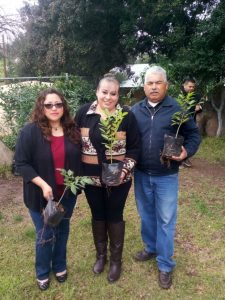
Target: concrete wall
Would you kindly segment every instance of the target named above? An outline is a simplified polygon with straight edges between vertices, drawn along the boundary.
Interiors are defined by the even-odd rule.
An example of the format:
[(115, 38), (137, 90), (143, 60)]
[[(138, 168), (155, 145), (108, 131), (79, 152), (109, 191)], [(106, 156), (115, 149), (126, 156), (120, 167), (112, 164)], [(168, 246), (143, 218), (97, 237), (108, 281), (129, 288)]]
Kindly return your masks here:
[(0, 142), (0, 165), (10, 165), (12, 164), (13, 156), (14, 155), (12, 151), (6, 147), (6, 146), (1, 140)]

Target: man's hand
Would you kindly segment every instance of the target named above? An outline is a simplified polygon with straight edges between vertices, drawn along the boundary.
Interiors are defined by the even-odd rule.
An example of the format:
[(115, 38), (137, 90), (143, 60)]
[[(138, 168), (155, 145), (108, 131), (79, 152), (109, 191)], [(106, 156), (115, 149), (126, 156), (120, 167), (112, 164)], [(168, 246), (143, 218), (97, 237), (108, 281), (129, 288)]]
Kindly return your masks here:
[(195, 107), (195, 112), (201, 111), (202, 110), (202, 106), (199, 104), (198, 103)]
[(183, 146), (182, 145), (182, 150), (180, 156), (172, 156), (171, 159), (173, 160), (180, 161), (184, 160), (187, 156), (187, 152)]

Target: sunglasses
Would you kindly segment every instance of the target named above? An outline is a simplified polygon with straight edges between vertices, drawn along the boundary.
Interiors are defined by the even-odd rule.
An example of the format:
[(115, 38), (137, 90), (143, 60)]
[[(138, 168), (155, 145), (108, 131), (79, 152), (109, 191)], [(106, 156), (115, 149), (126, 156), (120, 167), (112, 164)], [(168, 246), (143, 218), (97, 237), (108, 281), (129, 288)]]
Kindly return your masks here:
[(61, 102), (59, 103), (54, 103), (56, 104), (49, 103), (45, 104), (44, 102), (44, 107), (47, 109), (52, 109), (54, 107), (57, 109), (59, 109), (63, 107), (63, 103)]

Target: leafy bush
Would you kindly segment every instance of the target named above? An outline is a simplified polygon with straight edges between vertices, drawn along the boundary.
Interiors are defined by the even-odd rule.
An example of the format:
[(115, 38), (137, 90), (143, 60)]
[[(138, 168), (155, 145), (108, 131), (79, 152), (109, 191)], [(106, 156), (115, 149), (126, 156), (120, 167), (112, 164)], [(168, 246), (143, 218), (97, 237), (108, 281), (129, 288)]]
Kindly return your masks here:
[(17, 84), (12, 84), (8, 86), (7, 90), (0, 90), (0, 105), (3, 109), (5, 113), (6, 127), (10, 130), (10, 134), (6, 135), (2, 138), (3, 140), (10, 149), (14, 150), (15, 146), (16, 139), (18, 132), (23, 125), (28, 121), (34, 102), (38, 94), (41, 89), (46, 88), (46, 85), (40, 84), (32, 84), (30, 83), (25, 85), (21, 83)]
[[(3, 142), (12, 150), (14, 150), (17, 136), (19, 131), (29, 119), (32, 108), (39, 92), (49, 86), (45, 83), (27, 84), (18, 83), (9, 85), (7, 90), (0, 90), (0, 105), (3, 109), (5, 113), (6, 127), (10, 130), (10, 134), (5, 135), (3, 132), (1, 134)], [(74, 76), (69, 79), (55, 81), (55, 83), (50, 83), (50, 85), (54, 85), (54, 87), (62, 92), (68, 102), (72, 114), (74, 114), (81, 104), (95, 99), (95, 93), (92, 85), (83, 79), (82, 78)]]
[(21, 83), (17, 84), (13, 84), (8, 87), (7, 91), (0, 91), (0, 97), (2, 101), (0, 103), (4, 111), (7, 124), (12, 132), (18, 132), (18, 128), (21, 128), (28, 119), (35, 100), (40, 90), (47, 87), (46, 85), (36, 84), (31, 84), (25, 85)]
[(92, 84), (88, 82), (88, 81), (77, 76), (72, 76), (67, 79), (59, 80), (54, 83), (54, 86), (62, 92), (66, 99), (69, 105), (72, 114), (76, 114), (75, 113), (82, 104), (96, 100), (95, 99), (95, 90)]
[(11, 167), (12, 166), (4, 165), (0, 165), (0, 178), (10, 178), (12, 176)]
[(14, 150), (15, 148), (16, 141), (17, 135), (17, 133), (12, 133), (10, 134), (9, 134), (1, 136), (1, 139), (2, 141), (9, 149)]

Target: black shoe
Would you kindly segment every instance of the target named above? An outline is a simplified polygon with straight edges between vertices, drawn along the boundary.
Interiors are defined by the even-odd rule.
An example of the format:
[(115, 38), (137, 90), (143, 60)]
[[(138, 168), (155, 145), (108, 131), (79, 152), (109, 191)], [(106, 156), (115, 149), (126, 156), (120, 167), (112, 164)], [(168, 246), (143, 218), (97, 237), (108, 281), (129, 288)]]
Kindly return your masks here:
[(169, 289), (171, 287), (172, 283), (172, 272), (164, 272), (159, 270), (159, 286), (164, 289)]
[(144, 248), (144, 250), (137, 252), (135, 256), (134, 257), (136, 261), (146, 261), (152, 259), (156, 257), (156, 254), (154, 253), (148, 253)]
[(43, 291), (47, 290), (49, 287), (50, 281), (48, 280), (44, 282), (42, 282), (38, 280), (37, 279), (37, 284), (40, 290)]
[(57, 276), (59, 275), (55, 275), (56, 278), (59, 283), (64, 283), (67, 279), (67, 273), (66, 273), (62, 275)]
[(191, 166), (192, 168), (192, 164), (190, 160), (186, 158), (184, 161), (183, 159), (182, 166), (190, 168)]

